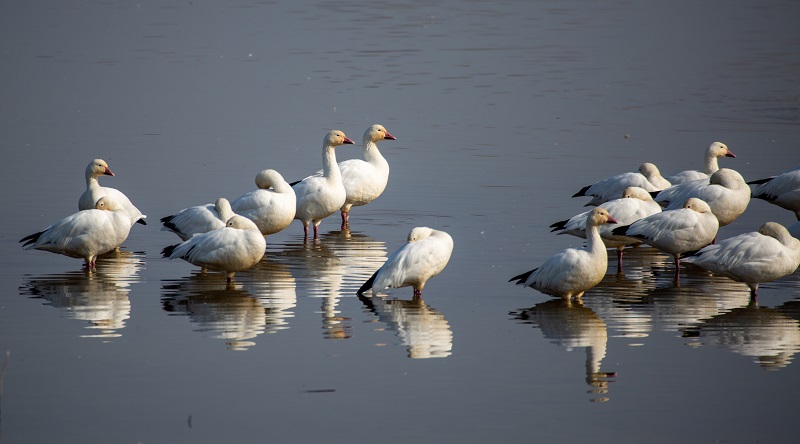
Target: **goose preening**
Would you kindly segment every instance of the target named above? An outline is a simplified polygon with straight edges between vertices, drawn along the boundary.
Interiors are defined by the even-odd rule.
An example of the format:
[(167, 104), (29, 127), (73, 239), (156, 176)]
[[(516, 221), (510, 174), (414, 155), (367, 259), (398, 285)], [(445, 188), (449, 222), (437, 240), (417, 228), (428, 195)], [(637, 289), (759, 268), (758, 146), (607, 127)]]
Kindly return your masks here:
[(255, 180), (257, 189), (246, 193), (234, 200), (231, 204), (234, 213), (250, 218), (258, 227), (264, 236), (276, 233), (284, 229), (291, 223), (295, 216), (297, 202), (295, 191), (276, 170), (268, 169), (258, 173)]
[(714, 215), (718, 218), (720, 226), (728, 225), (741, 215), (748, 206), (750, 199), (750, 190), (743, 178), (737, 171), (731, 169), (723, 168), (711, 175), (708, 181), (702, 180), (676, 185), (660, 192), (656, 195), (655, 200), (667, 210), (679, 209), (687, 199), (693, 197), (699, 198), (707, 203)]
[(239, 215), (235, 215), (226, 222), (225, 227), (205, 233), (196, 234), (188, 240), (180, 244), (166, 247), (162, 250), (163, 257), (172, 259), (179, 258), (208, 270), (227, 272), (227, 282), (232, 282), (235, 272), (246, 270), (254, 266), (263, 258), (266, 248), (266, 243), (265, 239), (254, 222), (247, 218)]
[(146, 224), (146, 216), (141, 213), (139, 209), (135, 207), (127, 196), (119, 190), (109, 187), (104, 187), (99, 184), (98, 177), (102, 175), (114, 176), (115, 175), (109, 168), (106, 162), (101, 159), (93, 159), (87, 166), (85, 170), (86, 189), (79, 198), (78, 206), (80, 210), (94, 209), (97, 201), (104, 196), (112, 196), (117, 202), (117, 203), (129, 216), (131, 226), (135, 223)]
[(719, 170), (718, 159), (722, 157), (729, 157), (734, 158), (736, 157), (728, 148), (724, 143), (718, 142), (712, 142), (706, 149), (704, 153), (704, 167), (703, 171), (693, 170), (686, 170), (667, 177), (668, 180), (674, 185), (690, 182), (697, 180), (706, 180), (714, 173)]
[(407, 237), (407, 243), (392, 253), (386, 261), (358, 290), (356, 294), (361, 295), (368, 290), (371, 290), (373, 296), (387, 288), (399, 288), (412, 285), (414, 296), (420, 296), (427, 280), (439, 274), (446, 266), (451, 256), (453, 248), (453, 239), (448, 233), (426, 227), (414, 227)]
[(748, 182), (751, 185), (758, 185), (752, 191), (752, 198), (761, 199), (773, 204), (794, 212), (798, 221), (800, 221), (800, 169), (796, 169), (776, 176)]
[(84, 259), (87, 269), (95, 269), (97, 256), (116, 249), (124, 242), (128, 235), (131, 227), (129, 215), (115, 198), (107, 195), (98, 199), (93, 209), (83, 210), (66, 217), (40, 232), (29, 235), (18, 242), (24, 242), (23, 249), (35, 249), (47, 251), (71, 257)]
[(354, 143), (342, 131), (334, 130), (328, 133), (323, 140), (322, 156), (323, 160), (323, 176), (312, 175), (298, 182), (291, 184), (296, 194), (296, 211), (294, 219), (300, 220), (304, 227), (304, 239), (308, 239), (308, 226), (313, 223), (314, 239), (318, 239), (318, 227), (322, 220), (342, 208), (346, 200), (346, 191), (343, 184), (340, 170), (336, 161), (335, 148), (341, 145)]
[(227, 220), (231, 218), (234, 214), (231, 208), (230, 202), (224, 198), (218, 198), (214, 204), (208, 204), (186, 208), (173, 215), (167, 216), (160, 219), (163, 225), (162, 231), (169, 231), (175, 233), (181, 240), (185, 241), (189, 239), (194, 235), (200, 233), (204, 233), (225, 227)]
[(685, 262), (697, 265), (715, 274), (725, 276), (736, 281), (745, 283), (750, 289), (752, 298), (756, 297), (759, 283), (776, 280), (795, 272), (800, 264), (800, 240), (794, 238), (784, 226), (774, 222), (767, 222), (761, 226), (757, 232), (744, 233), (705, 247), (693, 254), (684, 258)]
[(676, 273), (680, 271), (680, 255), (689, 251), (697, 250), (709, 244), (715, 239), (720, 223), (706, 202), (698, 198), (689, 198), (680, 209), (665, 211), (644, 218), (629, 225), (617, 227), (612, 230), (612, 234), (633, 237), (664, 252), (673, 255), (676, 267)]
[(649, 163), (644, 163), (640, 167), (638, 172), (630, 172), (624, 173), (607, 178), (584, 187), (571, 197), (590, 196), (593, 198), (584, 206), (597, 206), (604, 202), (618, 198), (624, 191), (627, 187), (634, 186), (642, 188), (649, 192), (654, 192), (662, 190), (671, 186), (669, 182), (662, 177), (656, 165)]
[[(651, 194), (639, 187), (628, 187), (619, 199), (608, 201), (599, 205), (599, 208), (605, 208), (613, 217), (617, 224), (628, 225), (643, 218), (662, 211), (660, 205), (653, 200)], [(598, 227), (600, 235), (607, 248), (617, 248), (617, 261), (618, 271), (622, 270), (622, 257), (624, 247), (641, 243), (640, 240), (626, 236), (619, 236), (612, 233), (613, 225), (603, 224)], [(558, 235), (565, 234), (586, 238), (586, 222), (592, 210), (577, 215), (567, 220), (557, 222), (551, 225), (552, 231), (558, 231)]]
[(569, 300), (573, 298), (580, 299), (585, 292), (598, 284), (606, 274), (608, 262), (606, 248), (600, 235), (598, 227), (604, 224), (616, 224), (616, 221), (605, 208), (598, 207), (591, 211), (586, 221), (586, 232), (587, 244), (585, 248), (569, 248), (549, 258), (539, 267), (511, 278), (509, 282), (516, 280), (516, 284), (531, 287), (543, 293)]

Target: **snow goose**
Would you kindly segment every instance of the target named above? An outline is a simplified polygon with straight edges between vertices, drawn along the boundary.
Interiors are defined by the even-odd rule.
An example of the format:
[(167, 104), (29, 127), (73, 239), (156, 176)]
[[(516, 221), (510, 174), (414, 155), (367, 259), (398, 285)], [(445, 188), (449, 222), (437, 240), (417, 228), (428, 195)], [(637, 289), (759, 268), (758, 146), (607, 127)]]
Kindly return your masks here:
[(634, 186), (642, 188), (649, 192), (654, 192), (662, 190), (671, 186), (669, 182), (661, 176), (657, 166), (651, 163), (645, 163), (640, 166), (639, 172), (629, 172), (610, 177), (584, 187), (571, 197), (592, 196), (592, 199), (584, 206), (597, 206), (604, 202), (618, 198), (624, 191), (627, 187)]
[(373, 296), (387, 288), (413, 287), (414, 296), (420, 296), (427, 280), (439, 274), (446, 266), (451, 256), (453, 248), (453, 239), (448, 233), (426, 227), (414, 227), (407, 237), (407, 243), (391, 254), (384, 264), (358, 289), (357, 294), (361, 295), (370, 288)]
[(98, 255), (114, 250), (126, 239), (131, 228), (129, 216), (119, 202), (111, 196), (105, 196), (98, 199), (94, 209), (83, 210), (66, 217), (40, 232), (32, 234), (20, 240), (25, 250), (36, 249), (56, 253), (71, 257), (84, 259), (87, 268), (92, 269), (96, 267), (96, 260)]
[(794, 212), (796, 217), (800, 222), (800, 169), (796, 169), (777, 176), (749, 182), (747, 183), (753, 185), (759, 185), (752, 192), (752, 197), (763, 200)]
[(226, 222), (226, 227), (205, 233), (197, 234), (188, 240), (180, 244), (166, 247), (162, 251), (162, 256), (171, 259), (180, 258), (190, 263), (206, 269), (217, 271), (223, 271), (227, 273), (227, 281), (232, 282), (235, 272), (246, 270), (257, 264), (265, 254), (266, 242), (255, 223), (243, 216), (235, 215)]
[(230, 202), (225, 198), (218, 198), (214, 204), (208, 204), (186, 208), (173, 215), (167, 216), (160, 219), (163, 225), (162, 231), (170, 231), (176, 234), (181, 240), (185, 241), (191, 238), (194, 234), (203, 233), (225, 227), (227, 220), (231, 218), (234, 214), (231, 208)]
[(724, 143), (718, 142), (714, 142), (706, 148), (704, 155), (704, 171), (692, 170), (686, 170), (667, 177), (667, 180), (674, 185), (684, 183), (691, 182), (697, 180), (706, 180), (714, 173), (719, 170), (718, 158), (725, 157), (735, 158), (736, 157), (728, 148)]
[(718, 218), (720, 226), (728, 225), (741, 215), (748, 206), (750, 199), (750, 190), (743, 178), (737, 171), (731, 169), (723, 168), (711, 175), (708, 181), (701, 180), (683, 184), (676, 185), (658, 193), (654, 200), (669, 210), (681, 208), (683, 202), (692, 197), (696, 197), (706, 202), (715, 216)]
[(772, 281), (793, 273), (800, 265), (800, 240), (793, 238), (785, 227), (775, 222), (767, 222), (761, 226), (757, 232), (750, 232), (720, 241), (719, 243), (707, 246), (690, 256), (684, 258), (685, 262), (697, 265), (715, 274), (725, 276), (739, 282), (744, 282), (750, 289), (752, 298), (756, 297), (759, 283)]
[(284, 179), (280, 173), (272, 169), (260, 171), (256, 177), (255, 181), (257, 189), (246, 193), (234, 200), (231, 204), (233, 211), (252, 220), (264, 236), (276, 233), (287, 227), (295, 217), (296, 207), (296, 197), (294, 189)]
[(313, 222), (314, 239), (318, 239), (318, 227), (322, 220), (337, 211), (344, 205), (346, 198), (346, 191), (343, 184), (340, 170), (336, 161), (335, 148), (341, 145), (354, 143), (342, 131), (334, 130), (328, 133), (323, 140), (323, 176), (313, 175), (292, 184), (296, 195), (296, 212), (294, 218), (300, 220), (304, 227), (304, 239), (308, 239), (308, 226)]
[(114, 174), (109, 168), (106, 162), (101, 159), (95, 159), (87, 165), (85, 172), (86, 189), (79, 199), (78, 206), (80, 210), (94, 209), (96, 203), (99, 198), (108, 195), (113, 197), (129, 216), (131, 226), (135, 223), (146, 225), (145, 216), (136, 208), (125, 194), (114, 188), (101, 186), (98, 181), (98, 177), (102, 175), (114, 176)]
[(643, 242), (669, 254), (673, 256), (677, 271), (680, 272), (680, 255), (689, 251), (697, 250), (709, 244), (715, 239), (719, 226), (719, 222), (706, 202), (698, 198), (688, 198), (681, 209), (665, 211), (644, 218), (629, 225), (617, 227), (612, 230), (612, 234), (628, 236), (639, 239)]
[(600, 236), (598, 227), (604, 224), (615, 224), (616, 221), (605, 208), (598, 207), (591, 211), (586, 221), (586, 230), (587, 246), (583, 248), (569, 248), (549, 258), (539, 267), (535, 269), (511, 278), (509, 282), (517, 280), (516, 284), (531, 287), (543, 293), (569, 300), (573, 298), (580, 299), (584, 292), (596, 286), (606, 274), (608, 262), (606, 249)]
[[(639, 187), (628, 187), (619, 199), (612, 200), (599, 205), (600, 208), (605, 208), (619, 224), (628, 225), (642, 218), (661, 212), (661, 208), (647, 191)], [(604, 224), (597, 228), (607, 248), (616, 248), (618, 271), (622, 270), (622, 258), (624, 246), (640, 244), (640, 240), (625, 236), (619, 236), (612, 234), (612, 225)], [(586, 238), (586, 223), (591, 211), (586, 211), (567, 220), (556, 222), (550, 226), (553, 232), (558, 231), (558, 235), (565, 234)]]

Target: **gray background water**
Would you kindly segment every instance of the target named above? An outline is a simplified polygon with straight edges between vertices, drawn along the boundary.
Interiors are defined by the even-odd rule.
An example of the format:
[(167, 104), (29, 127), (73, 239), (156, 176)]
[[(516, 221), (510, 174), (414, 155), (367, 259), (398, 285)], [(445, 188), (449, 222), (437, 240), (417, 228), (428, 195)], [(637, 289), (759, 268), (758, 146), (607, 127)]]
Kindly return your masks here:
[[(551, 234), (547, 225), (585, 210), (571, 195), (586, 184), (654, 161), (665, 174), (701, 167), (702, 151), (713, 140), (725, 141), (738, 158), (721, 161), (751, 181), (800, 166), (800, 110), (797, 81), (800, 70), (799, 4), (791, 1), (590, 1), (212, 2), (0, 2), (0, 118), (5, 216), (0, 241), (0, 352), (10, 351), (0, 393), (0, 441), (7, 442), (558, 442), (794, 442), (794, 413), (800, 405), (800, 371), (793, 357), (800, 348), (800, 278), (796, 274), (762, 287), (757, 305), (748, 304), (746, 286), (688, 267), (675, 287), (669, 258), (644, 247), (629, 254), (623, 274), (613, 272), (575, 307), (505, 281), (580, 240)], [(225, 290), (221, 275), (202, 276), (188, 263), (160, 259), (160, 250), (178, 239), (159, 229), (158, 219), (182, 208), (248, 192), (258, 171), (273, 167), (293, 181), (320, 169), (320, 142), (327, 129), (342, 129), (355, 141), (376, 121), (398, 138), (380, 145), (393, 170), (383, 197), (352, 212), (352, 233), (339, 233), (337, 217), (323, 221), (321, 242), (304, 245), (299, 222), (269, 239), (267, 257), (255, 270), (237, 275), (236, 289)], [(119, 257), (102, 258), (97, 274), (85, 275), (78, 260), (20, 248), (17, 240), (77, 210), (85, 165), (95, 157), (105, 158), (118, 176), (101, 181), (124, 191), (149, 217), (147, 226), (135, 226)], [(423, 306), (409, 303), (411, 289), (395, 290), (387, 300), (358, 300), (354, 291), (418, 224), (448, 230), (457, 245), (448, 268), (426, 286)], [(789, 212), (756, 200), (739, 220), (719, 231), (722, 238), (757, 229), (763, 221), (794, 222)], [(339, 148), (339, 160), (360, 155), (360, 146)]]

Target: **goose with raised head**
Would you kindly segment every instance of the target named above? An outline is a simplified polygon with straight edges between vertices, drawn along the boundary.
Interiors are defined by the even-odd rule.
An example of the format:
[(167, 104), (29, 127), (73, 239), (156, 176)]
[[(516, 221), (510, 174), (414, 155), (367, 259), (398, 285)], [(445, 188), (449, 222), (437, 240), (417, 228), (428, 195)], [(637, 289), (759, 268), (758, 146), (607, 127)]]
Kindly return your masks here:
[(800, 168), (783, 173), (777, 176), (767, 178), (748, 182), (749, 185), (758, 185), (752, 191), (752, 197), (763, 200), (793, 212), (799, 222), (800, 220)]
[(681, 209), (660, 212), (644, 218), (629, 225), (617, 227), (612, 230), (613, 234), (635, 238), (673, 256), (677, 272), (680, 272), (680, 255), (689, 251), (697, 250), (709, 244), (715, 239), (719, 226), (719, 221), (705, 201), (694, 197), (688, 199)]
[(697, 265), (715, 274), (725, 276), (736, 281), (745, 283), (750, 288), (752, 298), (756, 297), (759, 283), (768, 282), (779, 279), (795, 272), (800, 264), (800, 240), (794, 238), (784, 226), (774, 222), (767, 222), (761, 226), (757, 232), (744, 233), (705, 247), (692, 255), (684, 258), (685, 262)]
[(235, 215), (226, 222), (225, 227), (205, 233), (201, 233), (180, 244), (166, 247), (162, 250), (163, 257), (172, 259), (179, 258), (208, 270), (226, 272), (228, 282), (232, 281), (236, 272), (246, 270), (254, 266), (263, 258), (266, 248), (266, 243), (265, 239), (254, 222), (247, 218), (239, 215)]
[[(661, 208), (647, 191), (639, 187), (628, 187), (619, 199), (608, 201), (597, 207), (604, 208), (611, 214), (618, 224), (627, 225), (645, 217), (661, 212)], [(617, 248), (617, 263), (618, 271), (622, 270), (622, 262), (623, 250), (626, 246), (640, 244), (640, 240), (626, 236), (619, 236), (612, 233), (613, 225), (603, 224), (598, 227), (600, 235), (607, 248)], [(586, 239), (586, 222), (591, 213), (591, 210), (574, 216), (567, 220), (557, 222), (551, 225), (552, 231), (560, 235), (564, 233)]]
[(701, 180), (707, 180), (714, 173), (719, 170), (718, 159), (724, 157), (736, 158), (734, 154), (723, 142), (713, 142), (708, 146), (704, 152), (704, 167), (703, 171), (695, 170), (686, 170), (667, 177), (667, 180), (673, 185)]
[(660, 192), (656, 195), (655, 200), (667, 210), (679, 209), (688, 198), (695, 197), (701, 199), (707, 203), (714, 215), (718, 218), (720, 226), (728, 225), (741, 215), (746, 209), (750, 200), (750, 189), (741, 175), (737, 171), (726, 168), (722, 168), (711, 175), (708, 181), (697, 181), (676, 185)]
[(71, 257), (84, 259), (87, 269), (95, 269), (97, 256), (115, 249), (125, 241), (131, 228), (129, 216), (120, 203), (112, 196), (102, 196), (96, 203), (94, 208), (77, 212), (59, 221), (40, 232), (32, 234), (20, 240), (25, 250), (36, 249), (56, 253)]
[(294, 190), (278, 171), (271, 169), (266, 169), (257, 174), (255, 181), (257, 189), (248, 192), (234, 200), (231, 204), (233, 211), (252, 220), (264, 236), (280, 232), (290, 224), (294, 218), (296, 210), (296, 195)]
[(590, 196), (593, 198), (584, 206), (597, 206), (607, 201), (618, 198), (624, 191), (628, 187), (634, 186), (642, 188), (649, 192), (654, 192), (662, 190), (671, 186), (669, 182), (662, 177), (656, 165), (649, 163), (644, 163), (640, 167), (638, 172), (630, 172), (624, 173), (607, 178), (584, 187), (571, 197)]
[(609, 213), (607, 209), (599, 207), (592, 210), (586, 220), (586, 234), (587, 244), (585, 248), (570, 248), (556, 254), (548, 259), (539, 267), (511, 278), (509, 282), (516, 280), (516, 284), (531, 287), (543, 293), (569, 300), (573, 298), (580, 299), (585, 292), (598, 284), (606, 274), (608, 262), (607, 251), (599, 232), (599, 227), (605, 224), (616, 224), (617, 222)]
[(96, 202), (103, 196), (112, 196), (122, 208), (129, 216), (131, 226), (135, 223), (146, 225), (145, 217), (137, 207), (133, 205), (129, 198), (122, 192), (114, 188), (108, 187), (104, 187), (99, 184), (98, 177), (104, 175), (115, 176), (103, 159), (93, 159), (87, 166), (85, 170), (86, 189), (79, 198), (78, 206), (80, 210), (94, 209)]
[(446, 232), (426, 227), (414, 227), (407, 237), (407, 243), (392, 253), (386, 261), (358, 290), (358, 296), (370, 289), (373, 296), (387, 288), (397, 288), (412, 286), (414, 296), (419, 298), (427, 281), (441, 272), (448, 263), (452, 253), (454, 243), (452, 237)]
[(189, 239), (194, 235), (200, 233), (204, 233), (225, 227), (226, 222), (234, 215), (229, 201), (225, 198), (218, 198), (214, 204), (208, 204), (186, 208), (173, 215), (162, 217), (161, 221), (163, 225), (162, 231), (169, 231), (175, 233), (181, 240), (185, 241)]
[(323, 176), (312, 175), (292, 184), (296, 195), (296, 210), (294, 218), (302, 222), (304, 229), (304, 240), (308, 238), (308, 226), (313, 223), (314, 239), (318, 239), (318, 228), (322, 220), (339, 210), (346, 202), (346, 191), (343, 184), (340, 170), (336, 160), (335, 147), (345, 144), (353, 144), (353, 141), (346, 137), (343, 131), (333, 130), (326, 134), (323, 140), (322, 156), (323, 160)]

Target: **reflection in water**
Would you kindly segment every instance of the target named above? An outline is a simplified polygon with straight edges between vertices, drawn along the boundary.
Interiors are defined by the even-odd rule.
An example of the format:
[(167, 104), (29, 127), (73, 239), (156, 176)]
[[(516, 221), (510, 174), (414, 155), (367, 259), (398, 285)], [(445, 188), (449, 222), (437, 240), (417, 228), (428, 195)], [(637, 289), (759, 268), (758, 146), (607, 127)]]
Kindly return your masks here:
[(697, 337), (701, 341), (698, 346), (707, 343), (726, 348), (745, 356), (753, 357), (755, 362), (767, 370), (777, 370), (789, 365), (794, 354), (800, 351), (800, 323), (779, 308), (760, 307), (756, 301), (751, 301), (748, 305), (730, 310), (705, 320), (695, 326), (684, 330), (684, 336)]
[[(579, 301), (568, 301), (561, 299), (552, 299), (528, 309), (521, 309), (511, 313), (516, 320), (521, 320), (540, 328), (545, 337), (568, 350), (578, 347), (584, 347), (586, 355), (585, 371), (586, 382), (591, 388), (589, 392), (593, 395), (607, 395), (609, 383), (614, 381), (615, 372), (601, 372), (601, 363), (606, 354), (608, 336), (605, 322), (593, 311), (585, 306)], [(604, 402), (609, 400), (608, 396), (598, 396), (590, 400), (594, 402)]]
[(219, 288), (219, 280), (212, 274), (197, 272), (186, 278), (162, 281), (162, 306), (165, 311), (186, 314), (197, 326), (196, 331), (210, 333), (211, 337), (225, 340), (230, 350), (246, 350), (256, 343), (250, 340), (263, 333), (272, 333), (289, 328), (287, 320), (295, 315), (291, 310), (296, 304), (295, 281), (285, 266), (263, 259), (258, 265), (244, 273), (237, 282), (231, 284), (224, 288)]
[(366, 235), (345, 230), (322, 234), (320, 239), (312, 242), (289, 241), (279, 247), (273, 252), (268, 251), (268, 255), (286, 264), (297, 278), (299, 287), (309, 296), (321, 298), (322, 329), (324, 337), (328, 339), (345, 339), (351, 337), (352, 327), (349, 323), (350, 319), (342, 316), (338, 306), (340, 298), (344, 296), (352, 297), (363, 282), (367, 280), (386, 260), (386, 243), (377, 241)]
[(125, 327), (125, 321), (130, 318), (131, 304), (128, 296), (130, 284), (139, 282), (138, 274), (144, 264), (144, 254), (125, 251), (113, 251), (98, 257), (96, 271), (83, 270), (54, 275), (49, 275), (30, 278), (20, 289), (20, 293), (47, 300), (49, 305), (63, 309), (70, 317), (89, 322), (87, 328), (92, 330), (91, 334), (81, 335), (81, 337), (93, 337), (108, 338), (121, 336), (120, 330)]
[(389, 299), (381, 297), (374, 297), (370, 298), (359, 296), (359, 298), (367, 308), (378, 316), (378, 320), (387, 324), (388, 328), (395, 331), (402, 344), (408, 347), (408, 357), (415, 359), (447, 357), (451, 355), (453, 335), (448, 322), (439, 311), (427, 305), (418, 295), (411, 300)]

